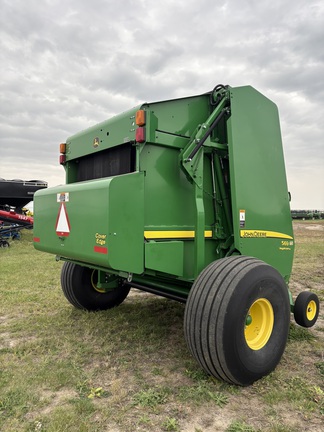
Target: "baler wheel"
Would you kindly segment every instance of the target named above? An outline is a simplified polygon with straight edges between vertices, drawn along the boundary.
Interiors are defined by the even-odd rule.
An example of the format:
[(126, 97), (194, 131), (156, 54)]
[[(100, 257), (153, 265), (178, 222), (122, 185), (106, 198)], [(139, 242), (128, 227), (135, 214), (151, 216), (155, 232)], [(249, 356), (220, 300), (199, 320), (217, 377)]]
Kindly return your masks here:
[(319, 313), (320, 304), (319, 306), (319, 300), (316, 294), (306, 291), (302, 291), (297, 297), (294, 306), (294, 316), (296, 323), (303, 327), (310, 328), (316, 323)]
[(131, 289), (129, 287), (121, 286), (106, 292), (97, 288), (95, 283), (97, 271), (92, 269), (69, 262), (64, 262), (61, 273), (61, 284), (64, 295), (71, 304), (77, 308), (91, 311), (104, 310), (117, 306), (123, 302)]
[(277, 366), (284, 351), (288, 335), (290, 319), (290, 304), (287, 286), (281, 275), (271, 266), (254, 258), (243, 256), (237, 256), (221, 259), (212, 263), (202, 271), (191, 288), (186, 305), (184, 323), (185, 336), (190, 351), (206, 372), (217, 378), (233, 384), (242, 385), (248, 385), (268, 374)]

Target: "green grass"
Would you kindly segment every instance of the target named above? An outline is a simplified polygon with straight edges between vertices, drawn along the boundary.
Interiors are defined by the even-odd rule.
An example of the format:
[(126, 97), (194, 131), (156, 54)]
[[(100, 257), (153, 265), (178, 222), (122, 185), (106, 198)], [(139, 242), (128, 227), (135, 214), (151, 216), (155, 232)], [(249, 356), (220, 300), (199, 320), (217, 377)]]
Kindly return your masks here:
[[(303, 285), (303, 290), (311, 290), (317, 294), (322, 302), (324, 300), (324, 292), (323, 288), (324, 270), (323, 264), (324, 260), (324, 220), (320, 220), (318, 221), (299, 221), (294, 223), (296, 240), (296, 250), (293, 268), (292, 279)], [(322, 230), (313, 230), (314, 225), (322, 227)]]
[(231, 424), (226, 430), (226, 432), (256, 432), (256, 429), (243, 422), (239, 421), (235, 421), (231, 423)]
[[(34, 251), (32, 243), (32, 232), (24, 231), (22, 239), (11, 243), (10, 247), (0, 251), (0, 430), (11, 432), (107, 431), (111, 432), (146, 431), (211, 431), (254, 432), (259, 431), (290, 432), (308, 427), (312, 431), (320, 430), (324, 412), (323, 361), (323, 310), (318, 325), (313, 329), (302, 329), (292, 322), (286, 351), (279, 366), (273, 373), (247, 388), (233, 387), (207, 376), (189, 354), (183, 336), (183, 323), (184, 305), (147, 294), (131, 294), (122, 305), (115, 309), (94, 313), (74, 309), (66, 300), (60, 288), (60, 264), (53, 256)], [(324, 253), (323, 239), (317, 231), (307, 230), (304, 222), (296, 233), (296, 257), (292, 278), (292, 290), (295, 297), (301, 289), (314, 288), (323, 301), (323, 269), (321, 257)]]

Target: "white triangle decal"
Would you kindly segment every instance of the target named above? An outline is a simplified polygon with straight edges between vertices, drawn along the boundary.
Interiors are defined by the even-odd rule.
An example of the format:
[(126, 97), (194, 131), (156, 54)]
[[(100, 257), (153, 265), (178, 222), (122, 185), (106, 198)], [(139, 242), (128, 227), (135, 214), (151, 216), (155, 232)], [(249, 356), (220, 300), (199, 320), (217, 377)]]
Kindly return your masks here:
[(57, 220), (56, 227), (56, 233), (60, 236), (68, 236), (70, 232), (70, 226), (68, 217), (64, 203), (61, 203)]

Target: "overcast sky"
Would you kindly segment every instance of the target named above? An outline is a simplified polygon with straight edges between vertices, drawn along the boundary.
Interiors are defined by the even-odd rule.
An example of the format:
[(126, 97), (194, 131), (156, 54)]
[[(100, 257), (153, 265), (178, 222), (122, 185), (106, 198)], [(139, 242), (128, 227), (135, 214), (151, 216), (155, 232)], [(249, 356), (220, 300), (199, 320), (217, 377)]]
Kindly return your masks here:
[(324, 209), (324, 4), (323, 0), (126, 0), (0, 0), (1, 89), (0, 124), (0, 177), (7, 179), (20, 178), (25, 180), (38, 179), (48, 181), (50, 187), (65, 182), (64, 170), (58, 163), (58, 145), (71, 135), (140, 103), (204, 93), (220, 83), (234, 86), (251, 85), (274, 101), (279, 107), (289, 190), (292, 195), (291, 208)]

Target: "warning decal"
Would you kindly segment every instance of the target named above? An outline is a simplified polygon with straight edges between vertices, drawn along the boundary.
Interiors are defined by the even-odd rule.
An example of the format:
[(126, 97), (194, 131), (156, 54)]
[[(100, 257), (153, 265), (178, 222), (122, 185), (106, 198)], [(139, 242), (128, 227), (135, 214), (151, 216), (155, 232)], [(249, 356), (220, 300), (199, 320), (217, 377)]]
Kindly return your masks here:
[(62, 237), (67, 237), (70, 233), (70, 225), (68, 216), (64, 202), (62, 202), (60, 206), (58, 215), (56, 223), (56, 232), (58, 236)]
[(240, 228), (244, 228), (245, 226), (245, 210), (240, 210), (239, 215), (240, 213)]
[(57, 196), (57, 202), (68, 202), (69, 200), (69, 192), (64, 192), (62, 193), (58, 193)]

